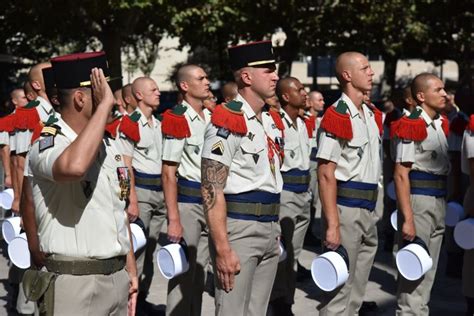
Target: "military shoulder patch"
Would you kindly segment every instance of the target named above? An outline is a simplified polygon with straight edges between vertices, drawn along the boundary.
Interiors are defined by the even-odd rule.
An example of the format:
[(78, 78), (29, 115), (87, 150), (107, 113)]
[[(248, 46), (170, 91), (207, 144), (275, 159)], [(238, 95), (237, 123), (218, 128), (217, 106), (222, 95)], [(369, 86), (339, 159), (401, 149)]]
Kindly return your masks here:
[(211, 149), (211, 152), (212, 154), (222, 156), (224, 152), (224, 146), (222, 142), (223, 141), (219, 141), (213, 145)]
[(230, 131), (228, 129), (221, 127), (219, 127), (217, 132), (216, 135), (225, 139), (227, 139), (230, 134)]
[(54, 146), (54, 136), (47, 136), (43, 138), (39, 141), (39, 150), (42, 151), (49, 148)]

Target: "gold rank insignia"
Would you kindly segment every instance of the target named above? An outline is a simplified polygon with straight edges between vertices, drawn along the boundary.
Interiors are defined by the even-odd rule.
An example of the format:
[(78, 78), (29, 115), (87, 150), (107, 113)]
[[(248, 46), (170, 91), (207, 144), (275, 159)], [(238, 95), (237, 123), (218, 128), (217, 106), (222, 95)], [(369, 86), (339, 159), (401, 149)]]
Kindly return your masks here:
[(217, 155), (222, 156), (224, 152), (224, 146), (222, 142), (223, 141), (219, 141), (213, 145), (211, 149), (211, 153)]
[(46, 126), (42, 128), (41, 134), (46, 135), (50, 135), (55, 136), (57, 133), (58, 129), (54, 126)]

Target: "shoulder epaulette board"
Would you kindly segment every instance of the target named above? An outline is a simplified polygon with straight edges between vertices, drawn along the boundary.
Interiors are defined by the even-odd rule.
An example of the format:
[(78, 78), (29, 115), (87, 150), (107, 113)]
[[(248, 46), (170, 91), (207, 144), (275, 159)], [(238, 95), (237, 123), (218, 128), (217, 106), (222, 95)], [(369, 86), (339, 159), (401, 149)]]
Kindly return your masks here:
[(187, 111), (187, 107), (181, 104), (180, 105), (176, 105), (173, 109), (166, 111), (163, 115), (162, 125), (161, 126), (163, 135), (169, 136), (174, 138), (181, 139), (186, 138), (191, 136), (190, 128), (185, 116), (185, 112)]
[(123, 116), (119, 126), (119, 131), (125, 135), (128, 138), (137, 144), (140, 140), (140, 134), (139, 130), (138, 121), (142, 115), (138, 112), (133, 112), (132, 114)]
[(244, 112), (242, 110), (243, 103), (235, 100), (225, 104), (223, 104), (216, 107), (211, 118), (211, 121), (215, 126), (227, 129), (232, 133), (238, 134), (243, 136), (247, 134), (247, 128), (244, 116)]
[(347, 112), (348, 110), (348, 106), (346, 102), (341, 99), (336, 106), (330, 106), (326, 111), (321, 122), (321, 128), (325, 130), (326, 132), (334, 135), (339, 138), (346, 140), (352, 140), (353, 136), (352, 125), (350, 120), (350, 116)]
[(420, 109), (416, 109), (408, 116), (404, 116), (400, 119), (392, 123), (392, 130), (391, 135), (400, 139), (415, 141), (422, 141), (427, 138), (427, 133), (426, 124), (424, 120), (420, 117), (422, 110)]

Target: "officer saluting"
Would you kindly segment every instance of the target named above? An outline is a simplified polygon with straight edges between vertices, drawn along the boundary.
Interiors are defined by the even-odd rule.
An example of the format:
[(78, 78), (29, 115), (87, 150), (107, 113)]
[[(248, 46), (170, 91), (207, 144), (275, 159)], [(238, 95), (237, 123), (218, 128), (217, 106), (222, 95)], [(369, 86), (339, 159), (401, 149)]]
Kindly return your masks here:
[[(128, 182), (128, 172), (117, 149), (103, 138), (105, 126), (113, 107), (113, 96), (104, 74), (108, 73), (106, 58), (103, 52), (68, 55), (51, 59), (61, 102), (62, 117), (44, 127), (40, 139), (33, 144), (28, 162), (32, 173), (31, 181), (41, 250), (46, 253), (45, 266), (48, 272), (45, 279), (55, 283), (49, 286), (43, 295), (42, 309), (52, 315), (84, 315), (92, 312), (96, 315), (126, 314), (128, 305), (134, 311), (137, 288), (137, 280), (134, 256), (130, 244), (129, 226), (125, 209), (126, 196), (121, 193), (121, 184)], [(30, 271), (25, 274), (25, 294), (29, 298), (38, 294), (37, 278), (44, 278), (43, 272)]]
[(266, 131), (264, 126), (271, 126), (263, 120), (272, 118), (261, 115), (265, 99), (274, 96), (277, 79), (275, 60), (269, 40), (229, 48), (229, 55), (239, 93), (234, 101), (217, 107), (206, 130), (202, 158), (202, 181), (201, 186), (204, 209), (211, 237), (210, 248), (216, 279), (216, 315), (265, 315), (278, 263), (278, 249), (277, 238), (280, 233), (278, 222), (279, 202), (282, 183), (279, 152), (270, 131)]

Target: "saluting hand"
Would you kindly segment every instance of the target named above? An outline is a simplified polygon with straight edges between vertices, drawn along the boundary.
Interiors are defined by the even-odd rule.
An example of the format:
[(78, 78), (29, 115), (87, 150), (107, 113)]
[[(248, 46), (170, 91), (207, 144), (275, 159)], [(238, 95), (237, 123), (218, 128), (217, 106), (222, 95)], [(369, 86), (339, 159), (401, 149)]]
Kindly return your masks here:
[(224, 253), (217, 253), (216, 258), (216, 263), (217, 275), (222, 288), (228, 293), (234, 288), (235, 280), (235, 275), (240, 272), (240, 261), (236, 253), (233, 249), (231, 249)]
[(113, 94), (109, 85), (105, 77), (102, 69), (98, 68), (93, 68), (91, 72), (91, 84), (93, 96), (94, 105), (98, 107), (102, 104), (104, 106), (108, 106), (112, 107), (114, 103), (114, 99)]

